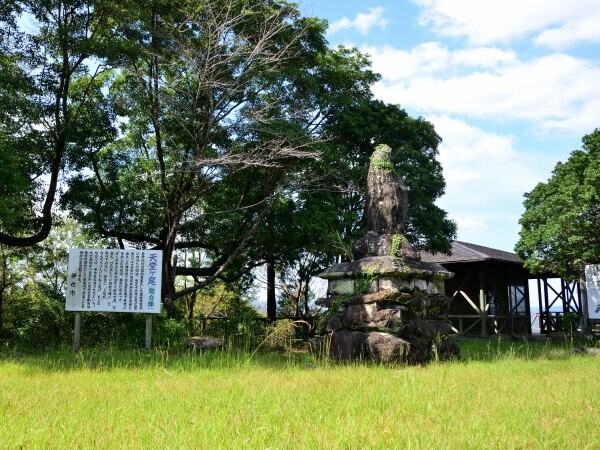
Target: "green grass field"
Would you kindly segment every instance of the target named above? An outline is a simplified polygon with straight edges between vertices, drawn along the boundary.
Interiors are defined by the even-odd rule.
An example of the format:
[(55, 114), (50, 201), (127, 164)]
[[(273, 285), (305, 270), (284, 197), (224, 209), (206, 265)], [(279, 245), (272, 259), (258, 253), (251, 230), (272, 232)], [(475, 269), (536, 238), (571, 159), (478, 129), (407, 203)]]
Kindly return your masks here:
[(462, 342), (463, 358), (460, 362), (434, 363), (424, 367), (384, 367), (364, 364), (340, 365), (303, 354), (258, 353), (251, 358), (249, 354), (230, 352), (198, 354), (169, 350), (140, 351), (85, 349), (77, 356), (67, 350), (25, 355), (6, 349), (0, 351), (0, 448), (293, 448), (546, 448), (571, 449), (600, 448), (600, 358), (572, 355), (570, 345), (483, 341)]

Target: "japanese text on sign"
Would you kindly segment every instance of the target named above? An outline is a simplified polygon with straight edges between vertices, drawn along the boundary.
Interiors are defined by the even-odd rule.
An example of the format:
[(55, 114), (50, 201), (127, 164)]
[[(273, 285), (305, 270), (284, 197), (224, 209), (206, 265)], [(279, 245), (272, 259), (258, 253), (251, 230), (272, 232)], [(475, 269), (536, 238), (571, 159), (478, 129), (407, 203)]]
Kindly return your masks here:
[(148, 313), (160, 313), (161, 272), (162, 262), (162, 251), (150, 250), (109, 250), (87, 249), (71, 249), (69, 253), (68, 278), (66, 305), (66, 310), (71, 311), (137, 312)]

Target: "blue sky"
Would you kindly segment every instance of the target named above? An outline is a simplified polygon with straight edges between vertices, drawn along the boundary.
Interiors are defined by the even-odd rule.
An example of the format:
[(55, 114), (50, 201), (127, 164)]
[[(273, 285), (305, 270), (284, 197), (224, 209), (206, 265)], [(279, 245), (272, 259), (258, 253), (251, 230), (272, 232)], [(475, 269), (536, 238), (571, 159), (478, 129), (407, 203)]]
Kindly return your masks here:
[(539, 181), (547, 181), (556, 162), (566, 160), (572, 150), (581, 147), (581, 137), (600, 125), (600, 0), (345, 0), (306, 0), (300, 5), (305, 15), (326, 18), (330, 24), (327, 38), (331, 46), (343, 45), (356, 47), (371, 56), (374, 70), (382, 75), (382, 79), (373, 89), (375, 96), (384, 101), (398, 104), (415, 117), (421, 116), (433, 123), (443, 140), (439, 154), (447, 184), (446, 194), (438, 202), (458, 224), (458, 239), (505, 250), (512, 251), (517, 240), (524, 193), (530, 191)]

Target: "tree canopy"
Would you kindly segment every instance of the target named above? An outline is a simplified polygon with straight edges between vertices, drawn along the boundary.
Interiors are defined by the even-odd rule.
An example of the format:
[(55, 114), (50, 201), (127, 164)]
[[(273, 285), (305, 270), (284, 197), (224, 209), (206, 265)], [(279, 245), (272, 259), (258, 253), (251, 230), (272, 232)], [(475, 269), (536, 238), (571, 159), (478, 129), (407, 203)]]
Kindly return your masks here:
[(370, 156), (376, 144), (387, 144), (393, 149), (391, 156), (395, 171), (403, 178), (409, 189), (409, 215), (405, 235), (418, 250), (449, 253), (450, 241), (455, 236), (456, 226), (434, 202), (445, 192), (445, 183), (441, 164), (436, 160), (441, 139), (431, 123), (421, 118), (413, 118), (397, 105), (392, 105), (370, 98), (365, 101), (357, 102), (337, 112), (330, 122), (327, 132), (333, 142), (328, 155), (338, 177), (338, 183), (345, 187), (346, 195), (338, 198), (336, 206), (344, 216), (343, 233), (356, 239), (365, 231), (362, 216), (364, 205), (364, 192)]
[[(170, 309), (176, 299), (195, 292), (218, 280), (235, 281), (266, 261), (284, 271), (302, 261), (311, 261), (310, 267), (300, 270), (303, 285), (361, 233), (363, 194), (369, 157), (375, 144), (386, 143), (394, 149), (394, 164), (411, 190), (407, 237), (420, 249), (447, 252), (456, 227), (434, 203), (446, 187), (436, 152), (441, 140), (430, 123), (410, 117), (402, 108), (375, 100), (370, 88), (380, 77), (372, 72), (368, 58), (353, 48), (329, 48), (324, 37), (326, 21), (301, 15), (295, 3), (277, 0), (187, 0), (183, 2), (123, 0), (19, 0), (0, 7), (0, 174), (5, 182), (0, 188), (0, 244), (21, 247), (43, 242), (52, 227), (52, 209), (57, 207), (72, 214), (85, 228), (122, 246), (163, 249), (163, 302)], [(190, 282), (178, 287), (177, 276), (187, 276)]]
[(525, 261), (525, 266), (534, 273), (548, 273), (558, 275), (566, 279), (578, 279), (585, 264), (600, 263), (600, 130), (596, 129), (594, 132), (583, 137), (583, 148), (572, 152), (568, 160), (557, 164), (547, 182), (538, 184), (533, 190), (525, 195), (525, 211), (520, 220), (521, 227), (520, 238), (516, 246), (516, 251)]
[[(107, 48), (106, 37), (111, 28), (109, 18), (115, 15), (116, 2), (85, 0), (17, 0), (3, 4), (0, 9), (0, 161), (2, 168), (3, 189), (0, 193), (0, 244), (15, 246), (30, 246), (42, 241), (48, 236), (52, 225), (52, 214), (61, 175), (71, 157), (75, 157), (81, 149), (99, 141), (98, 133), (88, 134), (90, 111), (98, 107), (97, 98), (88, 95), (94, 88), (85, 82), (96, 83), (96, 77), (103, 72), (103, 66), (90, 64), (92, 59), (102, 58)], [(78, 83), (77, 93), (72, 88)]]

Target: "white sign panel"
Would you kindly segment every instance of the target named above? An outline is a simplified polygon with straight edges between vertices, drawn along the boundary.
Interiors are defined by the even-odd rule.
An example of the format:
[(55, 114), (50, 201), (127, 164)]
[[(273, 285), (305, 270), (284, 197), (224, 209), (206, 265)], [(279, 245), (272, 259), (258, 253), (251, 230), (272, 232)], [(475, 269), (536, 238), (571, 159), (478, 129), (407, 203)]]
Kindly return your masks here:
[(586, 265), (586, 287), (589, 319), (600, 319), (600, 265)]
[(160, 313), (161, 295), (162, 251), (152, 250), (129, 250), (71, 249), (69, 253), (68, 276), (66, 298), (66, 311), (134, 312), (141, 313)]

